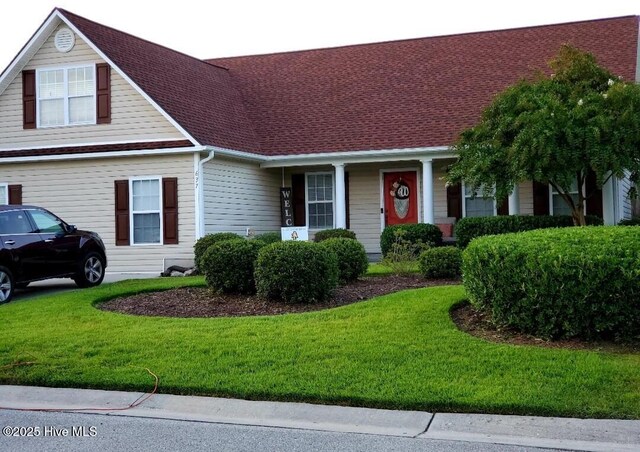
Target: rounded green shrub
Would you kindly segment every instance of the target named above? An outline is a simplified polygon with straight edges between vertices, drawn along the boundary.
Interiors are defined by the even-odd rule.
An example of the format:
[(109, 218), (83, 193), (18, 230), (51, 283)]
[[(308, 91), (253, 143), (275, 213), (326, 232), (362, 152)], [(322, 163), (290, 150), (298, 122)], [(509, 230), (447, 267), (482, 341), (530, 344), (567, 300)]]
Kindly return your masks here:
[(200, 262), (201, 258), (209, 247), (214, 244), (226, 240), (236, 239), (245, 240), (240, 236), (233, 233), (224, 232), (220, 233), (208, 234), (202, 237), (195, 242), (194, 247), (194, 260), (196, 268), (199, 270), (201, 269)]
[(422, 252), (419, 258), (419, 265), (420, 273), (425, 277), (430, 279), (443, 278), (455, 278), (459, 277), (461, 273), (462, 253), (459, 248), (451, 246), (442, 246), (428, 249)]
[(462, 269), (464, 286), (471, 302), (479, 308), (489, 312), (497, 324), (510, 326), (527, 333), (546, 338), (580, 337), (590, 339), (594, 338), (637, 339), (640, 335), (640, 227), (578, 227), (540, 230), (478, 238), (471, 243), (464, 252)]
[(442, 242), (442, 231), (436, 226), (432, 224), (422, 223), (417, 224), (409, 224), (393, 225), (385, 227), (381, 235), (380, 242), (381, 250), (384, 257), (392, 249), (393, 245), (399, 238), (414, 246), (417, 255), (424, 246), (429, 247), (429, 246), (438, 245)]
[[(558, 216), (542, 215), (538, 216), (526, 215), (506, 215), (504, 216), (468, 217), (460, 219), (456, 224), (454, 230), (454, 234), (456, 238), (456, 243), (459, 247), (464, 248), (476, 237), (526, 231), (530, 230), (550, 228), (574, 227), (572, 216)], [(596, 216), (588, 215), (585, 218), (588, 225), (603, 225), (603, 220)]]
[(316, 232), (314, 239), (315, 242), (322, 242), (322, 241), (334, 238), (347, 238), (355, 240), (356, 236), (355, 232), (346, 229), (340, 228), (334, 229), (327, 229)]
[(321, 245), (310, 242), (284, 241), (265, 246), (260, 250), (255, 266), (255, 276), (257, 291), (259, 295), (265, 298), (297, 303), (310, 303), (323, 301), (329, 298), (338, 283), (338, 266), (336, 254)]
[(264, 243), (265, 244), (269, 244), (282, 241), (281, 240), (281, 233), (279, 232), (267, 232), (255, 236), (253, 240), (258, 240)]
[(241, 293), (246, 294), (255, 293), (256, 289), (254, 277), (254, 268), (259, 250), (266, 245), (260, 241), (238, 240), (225, 240), (212, 244), (205, 252), (201, 259), (201, 270), (204, 274), (207, 285), (219, 292), (226, 293)]
[(364, 246), (356, 240), (349, 238), (332, 238), (319, 242), (321, 246), (332, 251), (336, 254), (338, 265), (338, 279), (343, 283), (353, 281), (365, 274), (368, 268), (368, 258)]

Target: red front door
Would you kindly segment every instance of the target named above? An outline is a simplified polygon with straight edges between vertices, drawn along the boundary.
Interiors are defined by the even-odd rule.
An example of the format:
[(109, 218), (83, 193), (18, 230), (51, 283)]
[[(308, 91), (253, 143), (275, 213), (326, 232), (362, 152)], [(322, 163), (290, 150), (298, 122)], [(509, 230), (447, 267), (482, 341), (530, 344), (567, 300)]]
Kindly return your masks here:
[(417, 173), (414, 171), (404, 171), (402, 172), (388, 172), (384, 173), (384, 203), (385, 225), (416, 223), (418, 222), (418, 215), (417, 192), (418, 188), (417, 179)]

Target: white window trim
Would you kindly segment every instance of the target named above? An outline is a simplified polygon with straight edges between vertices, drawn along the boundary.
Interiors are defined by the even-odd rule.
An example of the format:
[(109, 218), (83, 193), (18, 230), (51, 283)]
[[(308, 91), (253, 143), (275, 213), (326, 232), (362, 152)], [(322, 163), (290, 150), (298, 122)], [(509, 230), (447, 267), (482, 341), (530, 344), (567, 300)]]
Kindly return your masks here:
[[(321, 172), (305, 172), (305, 216), (306, 224), (310, 231), (318, 231), (327, 229), (331, 229), (335, 228), (336, 214), (336, 198), (335, 175), (332, 171), (323, 171)], [(333, 221), (331, 227), (319, 228), (311, 228), (309, 221), (309, 207), (308, 184), (308, 177), (313, 175), (317, 176), (322, 175), (330, 175), (332, 179), (332, 198), (331, 202), (333, 215), (332, 214)], [(314, 201), (313, 204), (325, 203), (329, 203), (329, 201)]]
[[(71, 69), (84, 69), (89, 68), (93, 71), (94, 88), (92, 98), (94, 107), (96, 104), (96, 98), (97, 94), (96, 83), (96, 75), (95, 64), (84, 64), (80, 65), (71, 65), (36, 68), (36, 128), (41, 129), (64, 127), (84, 125), (93, 125), (97, 124), (97, 114), (94, 108), (94, 113), (93, 120), (83, 122), (71, 123), (69, 119), (69, 108), (68, 81), (68, 71)], [(56, 70), (63, 70), (63, 97), (64, 124), (43, 126), (41, 125), (40, 116), (40, 73), (43, 72), (55, 71)], [(87, 96), (73, 96), (76, 97), (89, 97)]]
[[(554, 195), (558, 195), (561, 193), (556, 192), (554, 188), (550, 183), (549, 185), (549, 213), (551, 216), (555, 216), (554, 209), (553, 197)], [(586, 188), (586, 179), (582, 187), (582, 192), (584, 195)], [(587, 214), (586, 213), (586, 202), (584, 202), (583, 207), (583, 213)], [(577, 189), (575, 192), (571, 192), (568, 194), (578, 194), (578, 193)]]
[(9, 203), (8, 183), (0, 183), (0, 187), (4, 187), (5, 196), (4, 199), (0, 199), (0, 205), (8, 205)]
[[(466, 193), (466, 187), (464, 181), (461, 182), (462, 198), (462, 217), (465, 218), (467, 217), (466, 210), (466, 200), (472, 198), (472, 196), (467, 196)], [(494, 196), (493, 201), (493, 216), (497, 216), (497, 204)], [(495, 197), (495, 187), (493, 191)]]
[[(129, 178), (129, 211), (130, 219), (129, 223), (130, 233), (130, 246), (159, 246), (164, 245), (163, 216), (162, 212), (163, 210), (162, 204), (163, 196), (162, 176), (140, 176), (138, 177), (133, 177)], [(135, 214), (158, 213), (160, 221), (160, 241), (157, 243), (135, 243), (134, 230), (133, 190), (133, 181), (145, 181), (147, 180), (157, 180), (159, 183), (159, 210), (140, 211), (136, 211)]]

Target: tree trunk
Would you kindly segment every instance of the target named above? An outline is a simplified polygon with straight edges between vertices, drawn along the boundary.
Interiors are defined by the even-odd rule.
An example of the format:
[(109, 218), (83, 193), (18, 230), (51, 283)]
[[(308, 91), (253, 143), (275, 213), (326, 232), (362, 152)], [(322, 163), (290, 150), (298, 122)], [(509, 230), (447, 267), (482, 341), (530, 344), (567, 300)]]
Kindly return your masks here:
[(586, 226), (586, 220), (582, 206), (580, 206), (576, 208), (572, 208), (572, 215), (574, 226)]

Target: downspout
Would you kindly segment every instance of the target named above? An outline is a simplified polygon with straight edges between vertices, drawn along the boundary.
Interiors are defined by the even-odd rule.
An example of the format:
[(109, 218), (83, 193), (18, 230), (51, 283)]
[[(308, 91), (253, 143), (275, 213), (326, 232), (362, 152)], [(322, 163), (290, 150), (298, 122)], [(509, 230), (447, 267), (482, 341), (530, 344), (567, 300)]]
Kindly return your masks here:
[(204, 200), (204, 164), (214, 158), (214, 151), (210, 151), (207, 157), (203, 159), (200, 158), (200, 152), (194, 153), (194, 168), (195, 198), (196, 235), (196, 240), (204, 236), (205, 234), (205, 223)]

